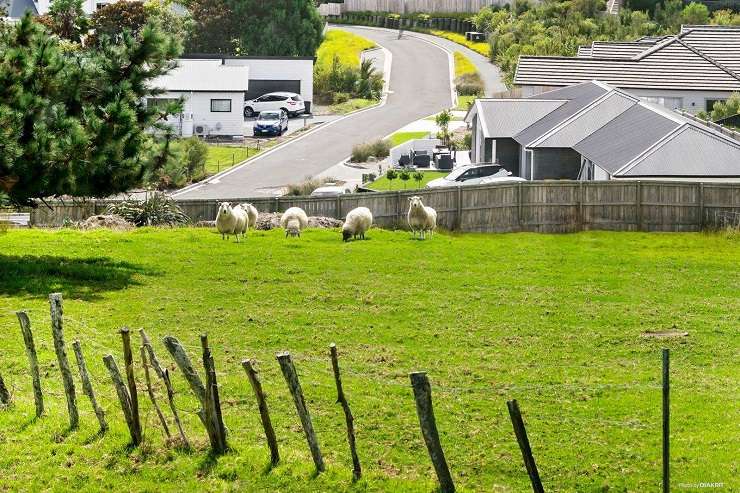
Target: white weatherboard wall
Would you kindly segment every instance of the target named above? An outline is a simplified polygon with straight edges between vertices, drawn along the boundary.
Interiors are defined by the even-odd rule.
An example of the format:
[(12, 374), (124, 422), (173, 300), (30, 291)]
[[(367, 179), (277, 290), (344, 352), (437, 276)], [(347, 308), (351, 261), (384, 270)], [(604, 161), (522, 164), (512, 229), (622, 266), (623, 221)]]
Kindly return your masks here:
[(243, 57), (241, 58), (228, 58), (224, 59), (224, 64), (228, 66), (247, 66), (249, 69), (249, 77), (250, 81), (261, 80), (273, 81), (288, 80), (300, 80), (300, 94), (304, 101), (313, 102), (313, 70), (314, 62), (313, 58), (304, 58), (300, 57), (294, 58), (272, 57), (261, 58)]
[[(183, 108), (183, 117), (185, 121), (192, 119), (193, 127), (202, 126), (207, 127), (206, 136), (244, 136), (243, 104), (244, 98), (243, 93), (223, 92), (168, 92), (157, 96), (157, 98), (175, 98), (183, 97), (184, 101)], [(211, 99), (231, 99), (231, 112), (211, 112)], [(180, 116), (175, 115), (168, 119), (168, 123), (177, 131), (180, 126)], [(186, 130), (183, 136), (188, 136)]]
[[(95, 12), (98, 8), (98, 6), (106, 5), (114, 2), (118, 0), (83, 0), (82, 7), (84, 12), (89, 15)], [(39, 0), (35, 2), (36, 4), (39, 15), (43, 15), (49, 12), (51, 0)]]

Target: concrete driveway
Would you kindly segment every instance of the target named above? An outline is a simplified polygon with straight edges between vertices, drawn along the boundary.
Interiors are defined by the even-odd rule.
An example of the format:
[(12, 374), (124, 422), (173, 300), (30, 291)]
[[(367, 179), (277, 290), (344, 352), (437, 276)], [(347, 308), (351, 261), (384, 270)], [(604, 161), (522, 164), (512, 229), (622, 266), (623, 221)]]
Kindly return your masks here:
[(239, 198), (279, 194), (282, 187), (321, 173), (347, 158), (351, 153), (352, 145), (385, 136), (413, 121), (438, 112), (452, 105), (450, 62), (450, 54), (437, 45), (415, 36), (405, 36), (399, 40), (396, 31), (344, 26), (340, 28), (373, 40), (385, 48), (391, 56), (390, 87), (385, 104), (340, 119), (325, 123), (284, 145), (246, 163), (221, 173), (204, 182), (184, 189), (173, 194), (178, 199), (212, 199)]

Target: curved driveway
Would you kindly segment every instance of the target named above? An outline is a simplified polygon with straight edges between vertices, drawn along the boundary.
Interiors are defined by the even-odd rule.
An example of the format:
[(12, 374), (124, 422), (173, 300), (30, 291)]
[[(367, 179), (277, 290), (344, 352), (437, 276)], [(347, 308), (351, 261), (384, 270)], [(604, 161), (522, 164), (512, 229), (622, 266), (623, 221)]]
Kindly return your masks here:
[(189, 187), (173, 194), (178, 199), (232, 199), (276, 194), (278, 188), (318, 174), (349, 157), (353, 145), (386, 136), (409, 123), (451, 107), (449, 54), (439, 47), (414, 36), (405, 36), (402, 40), (397, 39), (397, 31), (342, 26), (341, 29), (356, 33), (376, 42), (392, 53), (392, 65), (389, 91), (386, 104), (353, 115), (335, 122), (327, 123), (283, 146), (214, 177), (204, 183)]

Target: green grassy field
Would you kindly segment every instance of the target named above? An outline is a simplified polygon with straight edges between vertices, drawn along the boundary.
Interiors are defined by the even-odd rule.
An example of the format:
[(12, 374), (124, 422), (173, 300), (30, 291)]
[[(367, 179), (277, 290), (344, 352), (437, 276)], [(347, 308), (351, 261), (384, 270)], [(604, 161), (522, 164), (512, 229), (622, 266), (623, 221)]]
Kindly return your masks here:
[(454, 53), (455, 77), (457, 77), (469, 74), (473, 74), (478, 73), (478, 71), (473, 63), (462, 52), (456, 51)]
[(391, 183), (384, 175), (375, 181), (367, 185), (367, 188), (378, 191), (401, 190), (410, 190), (420, 188), (424, 188), (428, 182), (441, 177), (447, 176), (450, 172), (428, 171), (424, 171), (424, 179), (419, 183), (413, 180), (413, 177), (405, 183), (405, 187), (403, 181), (398, 178), (394, 179)]
[[(255, 232), (240, 245), (206, 229), (143, 230), (127, 233), (29, 230), (0, 233), (0, 371), (14, 395), (14, 406), (0, 411), (0, 491), (282, 491), (434, 491), (434, 476), (418, 426), (408, 372), (428, 370), (442, 443), (459, 491), (531, 492), (506, 409), (506, 399), (518, 399), (547, 492), (656, 492), (660, 483), (660, 348), (671, 347), (673, 483), (724, 482), (724, 491), (737, 491), (738, 354), (740, 311), (740, 242), (720, 235), (592, 232), (568, 235), (507, 234), (499, 235), (438, 233), (431, 241), (411, 241), (409, 233), (372, 230), (367, 241), (341, 243), (339, 231), (307, 230), (301, 239), (285, 240), (281, 231)], [(166, 448), (148, 398), (139, 393), (146, 439), (144, 447), (130, 449), (122, 414), (100, 357), (110, 351), (121, 367), (120, 327), (147, 328), (162, 361), (174, 368), (160, 341), (168, 333), (181, 339), (195, 363), (199, 362), (199, 334), (207, 332), (213, 349), (232, 452), (218, 459), (207, 455), (205, 434), (194, 412), (198, 406), (178, 370), (172, 374), (187, 433), (197, 447), (190, 453)], [(48, 292), (63, 292), (66, 343), (79, 337), (112, 430), (101, 438), (87, 399), (79, 395), (82, 428), (68, 432), (65, 406), (49, 328)], [(274, 355), (281, 350), (291, 350), (327, 463), (327, 472), (316, 477), (294, 408)], [(282, 453), (283, 462), (272, 471), (253, 395), (239, 362), (246, 357), (257, 358)], [(342, 413), (336, 398), (327, 350), (330, 342), (338, 344), (345, 388), (353, 412), (364, 478), (353, 486)], [(31, 384), (15, 309), (29, 310), (39, 352), (48, 416), (34, 421)], [(689, 332), (688, 337), (663, 341), (641, 336), (644, 332), (668, 329)]]
[(365, 38), (346, 31), (336, 30), (331, 30), (326, 33), (324, 40), (321, 44), (317, 52), (316, 69), (330, 69), (336, 55), (339, 59), (340, 64), (352, 67), (357, 67), (360, 63), (362, 51), (373, 48), (376, 46), (373, 42)]
[(404, 132), (398, 131), (400, 132), (396, 132), (389, 137), (392, 147), (394, 147), (414, 139), (419, 139), (426, 138), (429, 134), (429, 132), (419, 131), (413, 132), (415, 131)]
[(329, 107), (331, 114), (341, 115), (345, 114), (379, 104), (377, 100), (358, 98), (354, 98), (342, 103), (334, 104)]

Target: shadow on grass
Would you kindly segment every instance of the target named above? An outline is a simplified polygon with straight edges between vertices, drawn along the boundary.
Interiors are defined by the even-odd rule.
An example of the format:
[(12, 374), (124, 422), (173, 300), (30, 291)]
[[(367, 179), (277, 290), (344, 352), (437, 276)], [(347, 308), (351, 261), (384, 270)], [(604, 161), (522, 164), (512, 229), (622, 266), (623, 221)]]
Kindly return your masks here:
[(198, 466), (198, 476), (202, 477), (204, 476), (208, 476), (217, 465), (220, 455), (215, 453), (210, 449), (207, 454), (202, 459)]
[(117, 261), (104, 257), (75, 258), (60, 256), (9, 255), (0, 254), (0, 270), (3, 274), (0, 278), (0, 295), (26, 295), (46, 297), (49, 293), (59, 291), (69, 298), (87, 300), (97, 299), (102, 292), (120, 290), (139, 283), (134, 280), (134, 274), (152, 275), (156, 272), (127, 262)]

